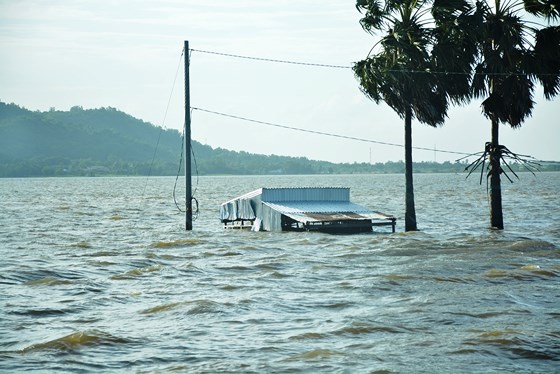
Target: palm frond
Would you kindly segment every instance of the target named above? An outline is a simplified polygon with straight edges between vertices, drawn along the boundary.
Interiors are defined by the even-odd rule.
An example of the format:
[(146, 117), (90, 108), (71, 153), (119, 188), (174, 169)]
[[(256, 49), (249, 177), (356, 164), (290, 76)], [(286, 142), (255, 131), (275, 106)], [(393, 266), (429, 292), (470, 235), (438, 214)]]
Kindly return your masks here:
[(531, 115), (534, 104), (533, 95), (534, 85), (528, 76), (519, 74), (513, 74), (506, 77), (494, 77), (492, 91), (486, 100), (482, 102), (483, 111), (486, 116), (490, 118), (495, 117), (502, 123), (507, 123), (514, 128), (521, 126), (524, 120)]
[(435, 21), (439, 23), (453, 22), (456, 18), (462, 14), (469, 13), (473, 8), (469, 1), (463, 0), (434, 0), (432, 7), (432, 15)]
[(560, 19), (560, 2), (557, 0), (523, 0), (525, 10), (529, 13), (539, 17), (543, 17), (549, 20), (554, 20)]
[(484, 62), (479, 62), (475, 67), (474, 71), (474, 76), (472, 82), (472, 93), (475, 98), (480, 98), (486, 96), (489, 92), (487, 84), (486, 84), (488, 76), (486, 71), (486, 67)]
[[(511, 151), (505, 146), (502, 145), (494, 146), (489, 141), (485, 145), (485, 151), (478, 153), (479, 157), (465, 168), (464, 171), (468, 173), (466, 177), (467, 178), (475, 171), (479, 168), (481, 172), (479, 184), (482, 184), (484, 171), (487, 170), (487, 177), (490, 177), (490, 167), (491, 163), (486, 161), (493, 157), (500, 159), (500, 165), (505, 165), (508, 171), (519, 180), (520, 179), (518, 175), (513, 169), (510, 164), (511, 161), (535, 175), (535, 172), (540, 171), (541, 164), (537, 162), (534, 158), (530, 156), (517, 154)], [(500, 174), (504, 175), (512, 184), (514, 180), (509, 176), (507, 171), (500, 166)]]
[(532, 69), (536, 72), (536, 76), (543, 87), (545, 97), (549, 100), (560, 93), (560, 27), (556, 26), (542, 29), (536, 31), (536, 41), (534, 49), (534, 60)]
[(365, 14), (360, 21), (360, 24), (365, 31), (369, 33), (374, 33), (378, 30), (382, 28), (385, 18), (385, 14), (382, 6), (380, 1), (374, 0), (357, 0), (356, 7), (360, 13)]

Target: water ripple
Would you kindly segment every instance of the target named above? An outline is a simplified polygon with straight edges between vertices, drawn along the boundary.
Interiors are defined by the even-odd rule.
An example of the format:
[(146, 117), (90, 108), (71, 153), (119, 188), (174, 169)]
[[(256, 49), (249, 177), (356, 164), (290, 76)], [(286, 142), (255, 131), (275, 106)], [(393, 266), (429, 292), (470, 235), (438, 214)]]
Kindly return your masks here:
[(87, 330), (85, 331), (80, 331), (67, 335), (63, 337), (54, 339), (46, 342), (33, 344), (23, 349), (21, 353), (25, 354), (42, 350), (48, 350), (71, 351), (86, 347), (105, 346), (112, 346), (120, 344), (126, 344), (131, 342), (131, 340), (114, 336), (105, 332), (97, 330)]
[[(175, 178), (84, 178), (0, 179), (0, 360), (0, 372), (169, 372), (348, 372), (355, 373), (440, 372), (556, 372), (560, 356), (560, 291), (560, 232), (555, 218), (560, 212), (558, 189), (560, 173), (545, 174), (506, 198), (507, 230), (489, 230), (485, 189), (456, 175), (418, 175), (416, 180), (419, 232), (405, 233), (400, 220), (395, 234), (329, 235), (308, 232), (276, 233), (223, 230), (216, 216), (219, 204), (253, 186), (350, 185), (355, 202), (404, 217), (403, 201), (391, 197), (404, 195), (403, 175), (200, 177), (200, 214), (193, 231), (185, 233), (183, 219), (168, 198)], [(528, 218), (527, 210), (540, 213)]]

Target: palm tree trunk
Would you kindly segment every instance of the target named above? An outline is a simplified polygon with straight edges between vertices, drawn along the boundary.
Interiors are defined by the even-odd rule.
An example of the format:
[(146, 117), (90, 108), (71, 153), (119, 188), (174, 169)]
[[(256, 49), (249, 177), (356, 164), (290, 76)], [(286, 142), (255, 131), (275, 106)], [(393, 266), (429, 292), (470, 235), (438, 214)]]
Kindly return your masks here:
[(417, 227), (414, 198), (413, 183), (413, 173), (412, 150), (412, 109), (410, 105), (406, 108), (405, 117), (405, 190), (406, 199), (405, 204), (405, 231), (416, 231)]
[(504, 228), (503, 221), (501, 184), (500, 178), (501, 168), (500, 164), (501, 152), (499, 145), (499, 122), (494, 116), (492, 119), (492, 137), (490, 151), (489, 153), (490, 159), (490, 213), (491, 227), (500, 230)]

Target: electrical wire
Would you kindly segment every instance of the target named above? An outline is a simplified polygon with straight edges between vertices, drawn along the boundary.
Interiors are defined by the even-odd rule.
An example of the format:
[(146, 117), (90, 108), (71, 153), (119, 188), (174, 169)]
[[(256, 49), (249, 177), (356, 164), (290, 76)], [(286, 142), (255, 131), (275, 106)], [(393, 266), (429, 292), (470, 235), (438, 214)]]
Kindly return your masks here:
[[(347, 65), (339, 65), (323, 63), (300, 62), (300, 61), (276, 59), (241, 55), (214, 51), (194, 49), (191, 48), (190, 51), (227, 57), (265, 62), (279, 63), (288, 64), (308, 66), (342, 69), (351, 69), (354, 67)], [(418, 70), (410, 69), (388, 69), (387, 72), (393, 73), (416, 74), (426, 74), (449, 75), (469, 75), (502, 76), (526, 76), (530, 74), (520, 72), (490, 73), (477, 73), (445, 71)], [(539, 73), (538, 76), (557, 76), (557, 73)]]
[[(390, 146), (405, 147), (401, 144), (391, 143), (366, 139), (335, 134), (293, 127), (262, 121), (247, 118), (205, 109), (193, 107), (192, 109), (198, 110), (212, 114), (265, 125), (321, 135), (353, 140)], [(189, 49), (189, 57), (194, 52), (209, 54), (227, 57), (252, 60), (266, 62), (290, 64), (341, 69), (351, 69), (352, 66), (304, 62), (289, 60), (265, 58), (205, 50), (193, 49)], [(416, 74), (425, 73), (451, 75), (470, 75), (470, 73), (462, 72), (453, 72), (445, 71), (441, 72), (426, 70), (403, 70), (394, 69), (386, 71), (394, 73), (407, 73)], [(471, 153), (443, 150), (436, 150), (425, 147), (421, 147), (413, 146), (412, 148), (418, 150), (432, 151), (442, 153), (463, 155), (467, 157), (479, 154), (480, 152)], [(476, 73), (475, 71), (474, 75), (503, 76), (509, 76), (513, 75), (524, 76), (529, 75), (524, 73)], [(544, 73), (539, 76), (555, 76), (558, 74), (550, 73)]]
[[(195, 198), (199, 183), (199, 173), (196, 155), (192, 146), (192, 141), (191, 144), (191, 154), (192, 154), (195, 167), (196, 177), (196, 183), (194, 191), (192, 192), (191, 201), (195, 203), (195, 209), (193, 209), (192, 216), (192, 221), (196, 221), (199, 215), (199, 203), (196, 197)], [(192, 109), (191, 111), (191, 124), (192, 122)]]
[[(140, 199), (142, 206), (144, 200), (145, 194), (149, 180), (151, 177), (151, 175), (155, 161), (161, 138), (161, 135), (164, 130), (164, 128), (167, 117), (172, 99), (174, 90), (175, 88), (178, 75), (182, 60), (184, 50), (180, 56), (178, 65), (175, 74), (171, 90), (166, 107), (164, 114), (162, 123), (160, 127), (154, 151), (150, 165), (147, 177), (143, 187), (142, 192)], [(134, 227), (137, 225), (135, 223)]]
[[(192, 107), (191, 109), (212, 114), (244, 121), (260, 124), (268, 126), (286, 129), (308, 133), (344, 139), (364, 142), (389, 146), (399, 147), (404, 148), (404, 145), (401, 144), (379, 141), (349, 136), (324, 132), (320, 131), (306, 129), (267, 122), (229, 114), (219, 112), (196, 107)], [(471, 156), (474, 153), (469, 153), (437, 149), (435, 150), (431, 148), (412, 146), (413, 149), (452, 154)]]
[[(398, 147), (404, 147), (404, 145), (353, 137), (293, 127), (261, 121), (205, 109), (193, 107), (194, 109), (213, 114), (255, 123), (287, 129), (315, 134), (340, 138), (365, 142)], [(196, 52), (221, 56), (235, 58), (252, 60), (266, 62), (290, 64), (299, 65), (321, 67), (343, 69), (351, 69), (353, 66), (338, 65), (322, 63), (315, 63), (257, 57), (206, 50), (193, 49), (191, 48), (189, 53)], [(403, 70), (394, 69), (386, 71), (394, 73), (407, 73), (416, 74), (425, 73), (449, 75), (470, 75), (470, 73), (460, 72), (453, 72), (445, 71), (441, 72), (426, 70)], [(463, 155), (467, 157), (479, 154), (481, 152), (471, 153), (443, 150), (436, 150), (425, 147), (420, 147), (412, 146), (413, 149), (445, 153)], [(528, 74), (522, 73), (474, 73), (474, 75), (481, 74), (491, 76), (509, 76), (513, 75), (524, 76)], [(556, 76), (557, 74), (551, 73), (538, 74), (541, 76)]]
[(177, 185), (181, 170), (183, 159), (183, 151), (184, 147), (183, 146), (184, 142), (184, 138), (185, 132), (184, 133), (185, 126), (183, 126), (183, 130), (181, 138), (181, 151), (180, 155), (179, 166), (177, 172), (175, 181), (172, 196), (173, 194), (174, 203), (179, 212), (184, 213), (186, 212), (182, 210), (177, 202), (176, 195), (176, 191)]
[[(297, 65), (323, 67), (325, 68), (344, 69), (352, 69), (352, 66), (348, 65), (339, 65), (323, 63), (305, 62), (289, 60), (277, 59), (262, 57), (247, 56), (231, 53), (220, 52), (189, 48), (190, 52), (197, 52), (220, 56), (250, 60), (286, 64)], [(392, 73), (419, 74), (455, 75), (476, 75), (499, 76), (526, 76), (531, 74), (519, 72), (519, 73), (508, 72), (502, 73), (478, 73), (476, 72), (472, 73), (461, 71), (433, 71), (428, 69), (424, 70), (404, 69), (388, 69), (387, 72)], [(558, 74), (552, 73), (542, 73), (538, 76), (555, 76)]]
[[(199, 215), (199, 202), (195, 196), (198, 188), (199, 182), (199, 173), (196, 155), (193, 148), (191, 142), (191, 154), (192, 154), (195, 167), (196, 177), (196, 183), (195, 188), (191, 196), (191, 201), (195, 203), (195, 209), (193, 209), (193, 215), (192, 220), (195, 222)], [(174, 203), (179, 212), (186, 213), (181, 208), (177, 202), (176, 193), (177, 185), (178, 181), (181, 171), (183, 161), (184, 149), (185, 126), (183, 126), (183, 130), (181, 138), (181, 150), (179, 164), (174, 185), (173, 190), (173, 197)], [(191, 118), (192, 116), (192, 108), (191, 110)]]
[(205, 50), (189, 49), (192, 51), (196, 52), (216, 55), (235, 58), (252, 60), (268, 62), (280, 63), (289, 64), (310, 66), (321, 67), (333, 68), (346, 69), (352, 68), (349, 66), (326, 64), (315, 63), (301, 62), (286, 60), (274, 59), (258, 57), (245, 56), (236, 54), (232, 54), (220, 52), (210, 51)]

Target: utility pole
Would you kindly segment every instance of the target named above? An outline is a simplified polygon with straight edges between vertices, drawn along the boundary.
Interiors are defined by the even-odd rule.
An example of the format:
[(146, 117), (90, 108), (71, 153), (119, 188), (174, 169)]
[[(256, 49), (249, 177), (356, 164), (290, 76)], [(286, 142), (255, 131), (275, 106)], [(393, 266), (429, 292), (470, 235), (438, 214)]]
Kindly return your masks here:
[(185, 185), (186, 189), (185, 193), (186, 203), (186, 208), (185, 227), (187, 231), (192, 230), (192, 194), (191, 149), (191, 132), (190, 97), (189, 56), (189, 42), (184, 40), (184, 58), (185, 80), (185, 116), (184, 141), (185, 163)]

